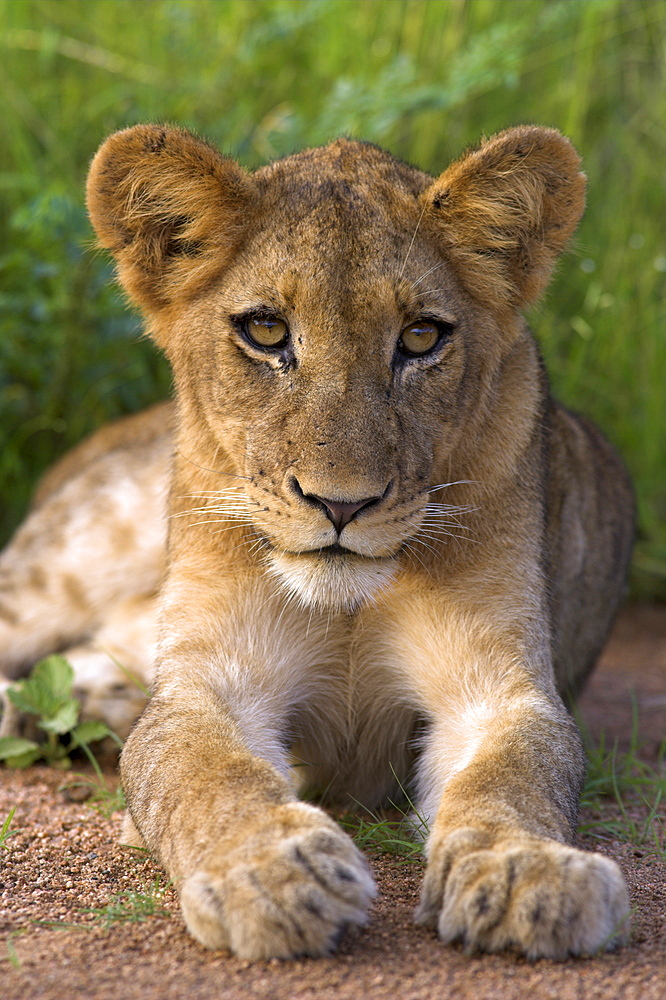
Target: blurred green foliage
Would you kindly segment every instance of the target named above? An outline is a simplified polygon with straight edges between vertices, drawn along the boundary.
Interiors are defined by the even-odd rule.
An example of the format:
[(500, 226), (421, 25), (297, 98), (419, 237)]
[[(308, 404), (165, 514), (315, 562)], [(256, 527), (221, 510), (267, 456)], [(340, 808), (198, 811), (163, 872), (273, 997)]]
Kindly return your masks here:
[(112, 284), (109, 263), (89, 250), (92, 237), (83, 210), (83, 187), (88, 161), (106, 133), (137, 121), (174, 121), (200, 131), (249, 167), (346, 132), (378, 143), (436, 173), (478, 137), (522, 121), (555, 125), (571, 137), (583, 155), (590, 183), (588, 210), (572, 254), (565, 260), (545, 302), (532, 316), (559, 397), (594, 417), (623, 452), (637, 485), (640, 509), (635, 585), (638, 593), (666, 594), (666, 367), (664, 191), (666, 182), (666, 2), (660, 0), (304, 0), (6, 0), (0, 3), (0, 82), (4, 105), (0, 123), (0, 538), (6, 538), (24, 509), (33, 481), (51, 459), (102, 421), (153, 401), (168, 391), (169, 375)]
[[(41, 759), (56, 767), (67, 768), (71, 766), (70, 754), (79, 747), (94, 762), (88, 744), (112, 737), (119, 747), (122, 743), (101, 720), (78, 721), (81, 705), (73, 695), (74, 670), (65, 658), (56, 654), (39, 661), (33, 668), (29, 676), (8, 687), (6, 692), (9, 702), (21, 714), (36, 719), (36, 728), (41, 729), (46, 737), (43, 742), (14, 736), (0, 737), (0, 761), (13, 768), (24, 768)], [(94, 767), (101, 779), (101, 773), (95, 761)], [(67, 745), (60, 737), (70, 737)]]

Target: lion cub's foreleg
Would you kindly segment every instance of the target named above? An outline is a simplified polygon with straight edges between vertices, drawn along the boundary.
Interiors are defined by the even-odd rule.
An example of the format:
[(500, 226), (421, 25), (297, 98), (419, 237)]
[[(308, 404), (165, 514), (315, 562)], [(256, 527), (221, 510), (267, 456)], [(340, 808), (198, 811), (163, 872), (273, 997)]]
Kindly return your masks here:
[[(164, 866), (178, 888), (186, 924), (195, 938), (208, 948), (229, 948), (239, 956), (254, 959), (327, 954), (346, 925), (362, 923), (375, 888), (366, 864), (348, 836), (318, 808), (297, 801), (288, 773), (287, 743), (289, 715), (305, 698), (324, 666), (317, 654), (317, 622), (308, 623), (308, 614), (279, 607), (277, 600), (259, 586), (249, 587), (222, 607), (213, 608), (210, 596), (194, 608), (176, 608), (167, 594), (164, 622), (173, 622), (174, 638), (165, 637), (154, 697), (127, 741), (120, 762), (133, 822), (148, 846)], [(181, 616), (196, 621), (184, 643), (177, 638)]]
[(459, 613), (450, 599), (428, 613), (421, 600), (417, 617), (400, 605), (402, 654), (413, 693), (432, 721), (420, 764), (421, 804), (431, 827), (427, 848), (428, 863), (417, 920), (436, 929), (441, 939), (495, 952), (513, 946), (531, 958), (593, 953), (622, 937), (628, 913), (628, 896), (618, 865), (604, 857), (571, 848), (585, 766), (579, 733), (548, 679), (549, 647), (531, 647), (528, 628), (521, 639), (515, 628), (489, 627), (489, 616)]

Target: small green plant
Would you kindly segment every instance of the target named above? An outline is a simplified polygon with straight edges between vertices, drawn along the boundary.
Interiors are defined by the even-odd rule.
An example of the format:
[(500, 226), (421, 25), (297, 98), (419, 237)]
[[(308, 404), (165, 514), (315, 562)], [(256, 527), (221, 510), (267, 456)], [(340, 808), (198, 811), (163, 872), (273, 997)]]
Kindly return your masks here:
[[(103, 722), (94, 720), (77, 723), (80, 705), (72, 693), (74, 674), (71, 666), (63, 656), (52, 655), (36, 664), (29, 677), (9, 687), (6, 694), (13, 707), (24, 715), (36, 717), (36, 726), (44, 732), (46, 737), (43, 742), (17, 737), (0, 737), (0, 760), (15, 768), (24, 768), (41, 759), (54, 766), (66, 768), (71, 766), (70, 753), (80, 748), (91, 762), (99, 778), (102, 776), (89, 744), (111, 736), (120, 746), (120, 741)], [(70, 738), (66, 744), (63, 740), (64, 736)]]
[(388, 801), (394, 816), (373, 812), (357, 802), (362, 812), (347, 813), (339, 818), (340, 825), (348, 831), (361, 850), (370, 850), (400, 858), (405, 861), (423, 861), (423, 845), (429, 833), (428, 821), (413, 802), (409, 794), (391, 764), (391, 770), (397, 782), (403, 805)]
[(86, 805), (107, 818), (116, 812), (126, 808), (126, 800), (122, 786), (118, 785), (110, 787), (105, 778), (93, 754), (91, 754), (91, 762), (95, 772), (95, 777), (83, 774), (75, 774), (58, 789), (66, 793), (71, 790), (82, 789), (81, 799), (85, 801)]
[(375, 813), (368, 813), (367, 816), (359, 813), (346, 813), (339, 820), (340, 825), (351, 835), (360, 850), (368, 850), (399, 858), (405, 861), (423, 861), (423, 844), (414, 837), (414, 827), (408, 816), (393, 818)]
[(6, 940), (7, 956), (9, 962), (13, 968), (17, 970), (21, 968), (21, 962), (14, 946), (14, 940), (26, 933), (27, 928), (21, 928), (12, 932)]
[[(621, 754), (616, 743), (611, 747), (607, 746), (604, 733), (595, 745), (583, 728), (588, 750), (588, 775), (580, 806), (592, 817), (580, 824), (579, 830), (599, 839), (614, 839), (628, 842), (640, 847), (646, 848), (660, 856), (666, 856), (666, 826), (664, 822), (662, 802), (666, 796), (666, 776), (663, 765), (664, 745), (656, 765), (650, 764), (640, 758), (639, 732), (637, 707), (634, 701), (631, 737), (627, 751)], [(614, 815), (607, 816), (607, 805), (612, 805)]]
[(96, 908), (86, 908), (85, 912), (93, 914), (96, 921), (98, 921), (106, 928), (115, 923), (141, 922), (151, 917), (170, 917), (172, 913), (163, 905), (166, 891), (170, 885), (163, 885), (161, 878), (157, 876), (152, 884), (143, 891), (126, 890), (114, 895), (104, 907)]
[(19, 831), (17, 830), (10, 830), (10, 826), (15, 813), (15, 807), (11, 809), (0, 830), (0, 847), (5, 847), (8, 839), (12, 836), (16, 835)]

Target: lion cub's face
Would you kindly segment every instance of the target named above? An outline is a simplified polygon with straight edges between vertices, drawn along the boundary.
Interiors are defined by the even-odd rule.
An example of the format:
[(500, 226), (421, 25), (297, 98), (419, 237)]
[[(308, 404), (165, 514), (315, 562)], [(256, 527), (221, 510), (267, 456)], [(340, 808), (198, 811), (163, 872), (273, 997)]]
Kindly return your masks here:
[[(400, 555), (417, 538), (433, 488), (446, 480), (448, 459), (466, 435), (475, 435), (475, 415), (492, 389), (492, 376), (516, 336), (515, 309), (540, 283), (524, 265), (525, 245), (513, 247), (501, 232), (484, 247), (477, 217), (465, 220), (464, 199), (487, 211), (488, 194), (477, 162), (472, 184), (456, 164), (436, 182), (375, 148), (344, 140), (276, 163), (249, 177), (187, 133), (139, 126), (110, 138), (92, 166), (89, 192), (90, 212), (103, 242), (117, 251), (122, 279), (149, 315), (153, 334), (165, 348), (173, 364), (190, 451), (196, 449), (197, 461), (244, 478), (235, 493), (234, 508), (251, 521), (275, 574), (305, 602), (349, 609), (372, 595), (396, 572)], [(525, 174), (525, 159), (547, 140), (570, 147), (555, 133), (537, 129), (495, 151), (494, 171), (511, 161)], [(514, 203), (505, 210), (505, 225), (534, 227), (531, 218), (516, 219)], [(493, 216), (499, 233), (503, 208), (498, 200)], [(559, 223), (550, 242), (567, 239)], [(463, 265), (476, 254), (470, 281)]]
[(396, 555), (418, 529), (429, 498), (436, 447), (456, 433), (461, 407), (460, 381), (466, 364), (460, 290), (437, 249), (422, 240), (409, 250), (421, 213), (415, 191), (379, 182), (359, 153), (363, 148), (345, 144), (334, 151), (320, 149), (303, 160), (280, 162), (262, 177), (262, 198), (244, 249), (215, 288), (182, 314), (178, 329), (197, 329), (192, 359), (179, 383), (182, 392), (195, 394), (214, 439), (230, 446), (236, 470), (247, 478), (243, 488), (254, 524), (267, 543), (272, 567), (294, 592), (309, 602), (351, 606), (376, 591), (396, 570)]

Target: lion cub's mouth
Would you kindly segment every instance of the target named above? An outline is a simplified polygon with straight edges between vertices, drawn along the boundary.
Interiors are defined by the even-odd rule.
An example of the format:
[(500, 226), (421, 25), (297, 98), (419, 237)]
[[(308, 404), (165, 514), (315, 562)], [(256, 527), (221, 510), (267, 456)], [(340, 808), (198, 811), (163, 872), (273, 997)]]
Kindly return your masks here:
[(272, 550), (270, 560), (270, 571), (281, 583), (287, 592), (307, 606), (350, 612), (373, 599), (392, 579), (398, 568), (396, 557), (375, 557), (362, 555), (337, 543), (328, 546), (296, 552)]
[(331, 558), (343, 556), (354, 556), (363, 558), (367, 558), (337, 543), (320, 548), (307, 550), (294, 554), (301, 555), (320, 555), (326, 558), (331, 557)]
[(371, 563), (378, 560), (393, 559), (396, 555), (392, 553), (379, 556), (369, 555), (344, 546), (337, 542), (331, 544), (304, 549), (293, 549), (281, 548), (268, 538), (263, 537), (264, 549), (268, 549), (272, 557), (301, 558), (306, 558), (310, 559), (320, 557), (324, 559), (336, 559), (346, 557)]
[(391, 561), (397, 556), (393, 553), (374, 556), (348, 548), (337, 542), (329, 545), (300, 550), (279, 549), (271, 545), (273, 556), (300, 559), (317, 559), (325, 562), (340, 560), (345, 558), (350, 562), (371, 563)]

